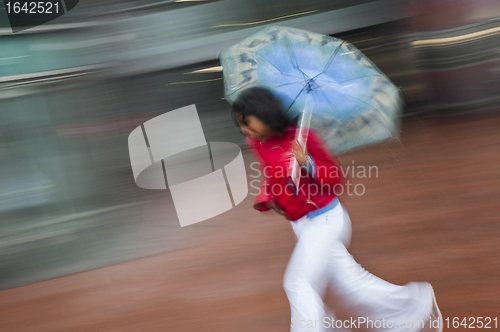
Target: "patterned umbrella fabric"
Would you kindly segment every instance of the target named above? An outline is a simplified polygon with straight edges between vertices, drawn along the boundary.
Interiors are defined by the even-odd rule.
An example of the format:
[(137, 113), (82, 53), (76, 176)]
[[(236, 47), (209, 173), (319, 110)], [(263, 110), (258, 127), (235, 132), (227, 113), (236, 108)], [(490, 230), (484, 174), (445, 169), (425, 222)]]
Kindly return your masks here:
[(242, 90), (254, 86), (268, 87), (282, 101), (287, 116), (293, 118), (301, 114), (304, 109), (307, 95), (313, 100), (312, 118), (310, 127), (319, 132), (334, 151), (338, 154), (363, 146), (379, 142), (397, 136), (399, 132), (399, 117), (402, 105), (402, 98), (399, 90), (371, 61), (352, 45), (342, 40), (328, 36), (297, 29), (277, 26), (271, 26), (220, 53), (220, 61), (223, 68), (225, 99), (232, 104)]

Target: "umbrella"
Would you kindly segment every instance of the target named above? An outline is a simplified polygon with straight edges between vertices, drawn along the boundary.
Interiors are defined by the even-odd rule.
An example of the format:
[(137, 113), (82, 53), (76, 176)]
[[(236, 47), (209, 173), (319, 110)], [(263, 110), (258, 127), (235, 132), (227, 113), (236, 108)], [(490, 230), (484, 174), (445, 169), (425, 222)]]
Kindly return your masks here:
[[(242, 90), (254, 86), (268, 87), (282, 101), (286, 116), (293, 118), (305, 114), (300, 122), (319, 132), (332, 149), (338, 154), (370, 144), (377, 143), (398, 135), (399, 131), (399, 117), (402, 105), (402, 98), (399, 90), (371, 61), (352, 45), (340, 39), (293, 28), (270, 26), (220, 53), (220, 61), (223, 68), (225, 99), (232, 104)], [(312, 116), (305, 120), (308, 114)]]

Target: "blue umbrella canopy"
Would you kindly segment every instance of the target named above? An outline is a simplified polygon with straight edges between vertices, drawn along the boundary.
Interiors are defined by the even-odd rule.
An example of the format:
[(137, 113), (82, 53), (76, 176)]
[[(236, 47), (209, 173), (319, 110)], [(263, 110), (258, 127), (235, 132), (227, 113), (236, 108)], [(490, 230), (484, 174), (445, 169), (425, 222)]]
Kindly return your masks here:
[(338, 154), (363, 146), (375, 143), (397, 136), (399, 132), (399, 117), (402, 105), (402, 98), (399, 90), (371, 61), (352, 45), (342, 40), (328, 36), (297, 29), (278, 26), (270, 26), (220, 53), (220, 61), (223, 68), (225, 99), (232, 104), (244, 89), (255, 86), (267, 87), (282, 101), (286, 116), (293, 118), (299, 115), (304, 110), (307, 96), (314, 101), (310, 127), (320, 133), (333, 150)]

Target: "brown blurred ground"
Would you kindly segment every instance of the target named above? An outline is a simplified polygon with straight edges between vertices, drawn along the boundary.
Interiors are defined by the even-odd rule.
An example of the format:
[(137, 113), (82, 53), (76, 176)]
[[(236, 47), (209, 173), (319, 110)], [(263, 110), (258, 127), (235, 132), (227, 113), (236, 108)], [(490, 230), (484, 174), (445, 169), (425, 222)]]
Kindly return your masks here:
[[(363, 196), (343, 197), (353, 222), (353, 240), (350, 251), (367, 270), (393, 283), (402, 284), (411, 281), (427, 280), (433, 284), (444, 317), (500, 317), (500, 255), (497, 248), (500, 235), (499, 208), (500, 188), (500, 116), (492, 114), (452, 117), (414, 117), (405, 119), (401, 141), (394, 140), (381, 146), (367, 148), (341, 157), (344, 166), (378, 166), (378, 177), (353, 179), (367, 188)], [(230, 332), (241, 331), (287, 331), (289, 324), (289, 307), (281, 283), (284, 269), (295, 242), (289, 224), (275, 215), (254, 213), (250, 208), (253, 196), (249, 197), (236, 208), (218, 217), (181, 229), (187, 233), (197, 234), (194, 244), (180, 250), (0, 292), (0, 331), (180, 331)]]

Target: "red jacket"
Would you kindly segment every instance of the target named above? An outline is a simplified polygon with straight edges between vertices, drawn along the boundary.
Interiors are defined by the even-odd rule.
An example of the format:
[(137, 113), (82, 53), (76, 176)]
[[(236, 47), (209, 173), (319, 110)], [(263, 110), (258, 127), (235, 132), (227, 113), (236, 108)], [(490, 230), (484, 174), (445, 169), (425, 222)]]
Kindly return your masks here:
[(343, 182), (341, 178), (342, 173), (338, 163), (318, 135), (310, 129), (307, 140), (307, 151), (314, 162), (315, 166), (312, 173), (301, 167), (301, 178), (298, 190), (294, 190), (289, 184), (288, 169), (293, 155), (291, 145), (295, 138), (297, 127), (290, 127), (281, 135), (273, 135), (265, 141), (260, 141), (247, 135), (247, 143), (254, 153), (261, 164), (262, 177), (263, 177), (259, 193), (253, 207), (261, 212), (269, 210), (264, 203), (268, 201), (274, 201), (283, 211), (287, 219), (296, 220), (313, 211), (323, 207), (332, 201), (336, 196), (335, 192), (343, 192), (342, 188), (338, 188)]

